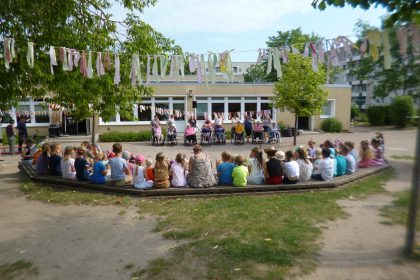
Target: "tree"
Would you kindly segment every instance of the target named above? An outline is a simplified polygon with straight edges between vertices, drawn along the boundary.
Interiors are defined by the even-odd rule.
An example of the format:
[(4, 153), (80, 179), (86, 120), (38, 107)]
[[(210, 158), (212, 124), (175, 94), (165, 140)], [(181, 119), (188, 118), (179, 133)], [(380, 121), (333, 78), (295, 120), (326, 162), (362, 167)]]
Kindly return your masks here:
[(313, 0), (312, 5), (314, 8), (318, 8), (320, 10), (325, 10), (327, 6), (343, 7), (348, 4), (354, 8), (359, 7), (365, 10), (369, 10), (373, 5), (374, 7), (381, 6), (387, 9), (390, 15), (385, 22), (387, 27), (392, 27), (396, 23), (410, 22), (413, 21), (420, 25), (420, 15), (418, 12), (420, 9), (420, 2), (416, 0), (353, 0)]
[(414, 107), (413, 100), (411, 96), (397, 96), (393, 101), (391, 104), (390, 109), (390, 115), (392, 123), (397, 127), (400, 128), (406, 127), (412, 120), (411, 117), (413, 116), (414, 112)]
[(312, 116), (320, 113), (322, 108), (326, 101), (328, 93), (321, 87), (325, 82), (325, 74), (322, 66), (317, 73), (312, 70), (311, 59), (306, 58), (299, 54), (290, 54), (288, 63), (283, 66), (283, 75), (280, 81), (275, 84), (275, 95), (273, 100), (275, 108), (286, 108), (294, 114), (295, 118), (295, 122), (294, 145), (296, 145), (296, 139), (297, 121), (299, 116)]
[(266, 71), (264, 66), (259, 64), (255, 64), (257, 65), (252, 65), (249, 67), (244, 75), (244, 78), (245, 82), (250, 82), (257, 83), (266, 82)]
[[(133, 12), (142, 12), (145, 7), (155, 4), (156, 0), (45, 0), (36, 1), (26, 0), (17, 1), (9, 0), (1, 0), (0, 19), (0, 40), (7, 37), (16, 39), (17, 49), (17, 58), (8, 71), (5, 67), (3, 58), (0, 62), (0, 109), (6, 109), (16, 105), (19, 100), (27, 97), (42, 98), (48, 92), (53, 92), (51, 101), (65, 107), (78, 119), (83, 119), (97, 112), (106, 120), (113, 116), (118, 111), (124, 111), (128, 110), (145, 95), (150, 95), (152, 91), (150, 87), (142, 86), (132, 87), (128, 77), (130, 69), (131, 54), (140, 53), (142, 62), (142, 73), (145, 73), (146, 58), (144, 54), (148, 53), (153, 54), (167, 52), (182, 54), (181, 48), (135, 16)], [(82, 76), (77, 68), (71, 72), (63, 71), (61, 64), (53, 69), (55, 74), (51, 76), (47, 46), (63, 46), (79, 50), (83, 50), (119, 52), (121, 65), (121, 83), (116, 87), (113, 82), (114, 70), (108, 71), (104, 76), (88, 79)], [(113, 20), (108, 8), (117, 2), (129, 11), (126, 18), (120, 22)], [(26, 41), (35, 42), (35, 65), (33, 69), (29, 68), (26, 61)], [(92, 61), (96, 61), (96, 53)], [(0, 50), (3, 54), (2, 45)]]

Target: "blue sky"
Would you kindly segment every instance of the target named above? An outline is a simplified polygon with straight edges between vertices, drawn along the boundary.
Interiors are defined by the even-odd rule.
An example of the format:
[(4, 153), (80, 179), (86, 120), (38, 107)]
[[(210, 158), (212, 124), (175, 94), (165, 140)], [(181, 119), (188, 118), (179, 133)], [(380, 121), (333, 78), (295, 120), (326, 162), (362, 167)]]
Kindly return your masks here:
[[(341, 8), (328, 7), (325, 11), (314, 10), (311, 5), (312, 0), (159, 0), (155, 6), (146, 9), (140, 18), (168, 37), (175, 40), (185, 51), (199, 53), (207, 53), (207, 51), (220, 52), (226, 50), (235, 49), (235, 51), (256, 49), (265, 46), (268, 37), (277, 34), (277, 31), (285, 31), (295, 28), (301, 27), (304, 33), (314, 32), (326, 38), (333, 38), (339, 35), (352, 35), (355, 22), (360, 18), (376, 26), (380, 26), (380, 18), (387, 13), (383, 8), (377, 8), (366, 11), (349, 7)], [(258, 53), (252, 52), (233, 53), (233, 61), (255, 61)], [(125, 11), (119, 7), (113, 7), (112, 12), (116, 19), (121, 19)]]

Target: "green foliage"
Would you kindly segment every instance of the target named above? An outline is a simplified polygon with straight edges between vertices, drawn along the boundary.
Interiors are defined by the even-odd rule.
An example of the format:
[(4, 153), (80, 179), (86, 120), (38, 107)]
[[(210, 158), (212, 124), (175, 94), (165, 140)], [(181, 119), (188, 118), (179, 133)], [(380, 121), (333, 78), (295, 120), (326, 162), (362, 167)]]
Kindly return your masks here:
[(322, 66), (317, 73), (312, 70), (311, 59), (306, 58), (299, 54), (289, 54), (289, 62), (283, 66), (283, 75), (281, 80), (275, 84), (274, 106), (277, 108), (285, 108), (291, 111), (297, 116), (312, 116), (320, 113), (323, 105), (325, 104), (328, 93), (321, 87), (325, 81), (324, 70)]
[(394, 24), (398, 22), (408, 22), (413, 21), (420, 25), (420, 15), (418, 12), (420, 9), (420, 2), (413, 0), (395, 0), (393, 1), (375, 0), (314, 0), (312, 2), (312, 6), (321, 10), (325, 10), (327, 6), (342, 7), (349, 5), (354, 8), (359, 7), (365, 10), (367, 10), (372, 7), (381, 6), (387, 9), (389, 15), (385, 22), (387, 27), (393, 27)]
[(381, 126), (387, 124), (385, 121), (386, 120), (385, 117), (388, 110), (389, 112), (389, 106), (372, 106), (366, 109), (366, 113), (368, 120), (369, 124), (373, 126)]
[(99, 136), (100, 143), (101, 142), (137, 142), (150, 141), (151, 137), (151, 131), (147, 130), (143, 131), (135, 132), (122, 132), (114, 131), (105, 133)]
[(351, 107), (351, 119), (355, 119), (359, 117), (360, 113), (360, 111), (359, 106), (353, 104)]
[[(12, 37), (17, 40), (17, 57), (10, 70), (5, 69), (4, 60), (0, 60), (0, 109), (7, 109), (15, 105), (20, 99), (30, 96), (36, 98), (42, 98), (48, 92), (52, 92), (50, 101), (65, 107), (75, 119), (83, 119), (90, 116), (95, 112), (99, 113), (104, 120), (108, 120), (119, 110), (123, 111), (132, 108), (132, 104), (140, 101), (141, 97), (152, 93), (151, 88), (143, 86), (132, 87), (128, 76), (132, 53), (159, 53), (170, 52), (182, 54), (181, 48), (135, 16), (135, 12), (141, 12), (146, 7), (154, 4), (157, 0), (92, 0), (86, 1), (70, 0), (66, 1), (56, 0), (45, 0), (35, 1), (25, 0), (19, 1), (3, 0), (0, 11), (0, 34), (5, 37)], [(95, 74), (93, 79), (84, 78), (80, 73), (78, 67), (71, 72), (63, 71), (61, 62), (54, 69), (54, 76), (50, 72), (49, 57), (45, 48), (39, 45), (35, 45), (35, 66), (32, 70), (27, 66), (26, 57), (27, 48), (25, 41), (30, 41), (36, 44), (47, 44), (53, 46), (64, 46), (78, 50), (109, 51), (120, 51), (121, 84), (116, 87), (113, 83), (114, 70), (109, 71), (99, 78)], [(112, 15), (108, 9), (117, 2), (130, 11), (122, 22), (111, 21)], [(146, 57), (142, 56), (142, 73), (145, 73)], [(126, 30), (126, 34), (118, 31), (120, 23)], [(97, 55), (93, 52), (93, 66)], [(125, 37), (124, 43), (120, 41), (121, 36)]]
[(266, 77), (266, 67), (262, 66), (264, 65), (257, 64), (255, 65), (251, 65), (250, 68), (249, 67), (244, 75), (244, 78), (245, 82), (259, 83), (266, 82), (267, 82)]
[(321, 129), (325, 132), (335, 132), (337, 133), (342, 132), (343, 128), (343, 126), (341, 122), (334, 118), (328, 118), (330, 119), (326, 119), (321, 122)]
[(398, 96), (393, 99), (393, 100), (390, 107), (390, 116), (392, 124), (400, 128), (405, 127), (412, 122), (410, 118), (413, 116), (414, 112), (414, 107), (413, 100), (411, 96)]

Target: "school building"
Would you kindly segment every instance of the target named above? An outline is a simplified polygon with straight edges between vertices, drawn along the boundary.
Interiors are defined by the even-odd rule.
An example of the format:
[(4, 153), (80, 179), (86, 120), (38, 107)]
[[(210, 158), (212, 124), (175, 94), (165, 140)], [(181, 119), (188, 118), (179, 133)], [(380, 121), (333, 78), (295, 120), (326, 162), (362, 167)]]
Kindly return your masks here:
[[(214, 113), (223, 115), (223, 123), (227, 126), (231, 125), (230, 117), (239, 113), (242, 118), (244, 113), (251, 114), (258, 120), (258, 112), (269, 112), (273, 121), (292, 127), (294, 126), (294, 115), (286, 110), (272, 108), (273, 84), (256, 84), (243, 82), (243, 75), (236, 75), (233, 83), (227, 84), (221, 76), (215, 84), (199, 84), (193, 76), (185, 77), (181, 82), (165, 81), (149, 85), (155, 89), (152, 97), (143, 98), (140, 104), (133, 104), (133, 109), (129, 118), (124, 118), (118, 114), (108, 122), (103, 121), (100, 117), (92, 118), (80, 121), (73, 120), (71, 116), (66, 114), (65, 110), (54, 111), (41, 99), (27, 99), (22, 101), (17, 108), (13, 108), (9, 111), (14, 119), (18, 115), (27, 115), (29, 119), (28, 128), (30, 136), (36, 132), (44, 136), (48, 135), (50, 124), (59, 122), (62, 130), (67, 134), (91, 135), (93, 126), (95, 124), (95, 134), (101, 134), (112, 131), (132, 131), (149, 130), (152, 118), (157, 114), (164, 125), (170, 113), (175, 114), (175, 122), (178, 132), (184, 131), (190, 113), (195, 115), (199, 126), (203, 123), (206, 117), (214, 120)], [(321, 115), (306, 117), (298, 117), (298, 129), (307, 130), (320, 130), (320, 125), (323, 120), (330, 118), (335, 118), (341, 122), (344, 130), (350, 130), (351, 86), (347, 84), (332, 84), (324, 86), (328, 93), (327, 101), (323, 108)]]

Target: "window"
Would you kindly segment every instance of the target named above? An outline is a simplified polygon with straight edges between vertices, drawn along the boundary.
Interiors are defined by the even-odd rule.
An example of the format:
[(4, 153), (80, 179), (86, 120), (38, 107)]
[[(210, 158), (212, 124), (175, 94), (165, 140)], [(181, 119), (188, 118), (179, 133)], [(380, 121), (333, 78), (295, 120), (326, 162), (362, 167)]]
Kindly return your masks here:
[(182, 114), (180, 115), (176, 115), (178, 114), (174, 113), (174, 117), (175, 121), (183, 121), (185, 120), (185, 116), (184, 113), (185, 107), (184, 103), (175, 103), (174, 102), (173, 107), (174, 112), (175, 110), (179, 110)]
[(35, 122), (38, 123), (50, 123), (49, 110), (48, 106), (46, 104), (40, 103), (35, 105), (34, 106), (35, 118)]
[(238, 72), (238, 67), (233, 67), (233, 72), (236, 73)]
[(151, 121), (152, 119), (152, 115), (150, 105), (152, 104), (148, 103), (141, 103), (143, 104), (139, 104), (138, 109), (138, 120), (141, 121)]
[(214, 113), (224, 113), (224, 103), (213, 103), (211, 104), (212, 108), (212, 116), (209, 116), (209, 119), (214, 119)]
[(126, 110), (128, 111), (120, 112), (119, 113), (120, 117), (120, 121), (123, 122), (130, 122), (135, 120), (134, 115), (134, 111), (132, 110)]
[(251, 118), (256, 119), (257, 117), (257, 103), (245, 103), (245, 112), (254, 112), (251, 116)]
[(215, 69), (216, 71), (214, 72), (219, 73), (222, 71), (220, 71), (220, 67), (216, 67)]
[(328, 100), (324, 105), (322, 108), (322, 113), (320, 117), (321, 118), (330, 118), (335, 117), (335, 100)]
[(204, 113), (208, 112), (208, 104), (206, 103), (199, 103), (198, 102), (196, 111), (197, 113), (197, 117), (196, 115), (197, 120), (205, 120), (205, 118)]
[(26, 117), (28, 123), (31, 123), (30, 109), (30, 105), (25, 105), (19, 104), (17, 108), (16, 109), (17, 120), (18, 122), (21, 117)]
[[(156, 110), (155, 115), (158, 116), (159, 120), (164, 121), (168, 120), (169, 116), (170, 115), (166, 112), (161, 111), (157, 111)], [(169, 103), (164, 102), (166, 103), (161, 102), (163, 103), (155, 103), (155, 108), (164, 109), (169, 109)]]
[[(228, 103), (228, 112), (232, 113), (232, 117), (241, 117), (241, 103)], [(238, 114), (239, 112), (239, 116)]]

